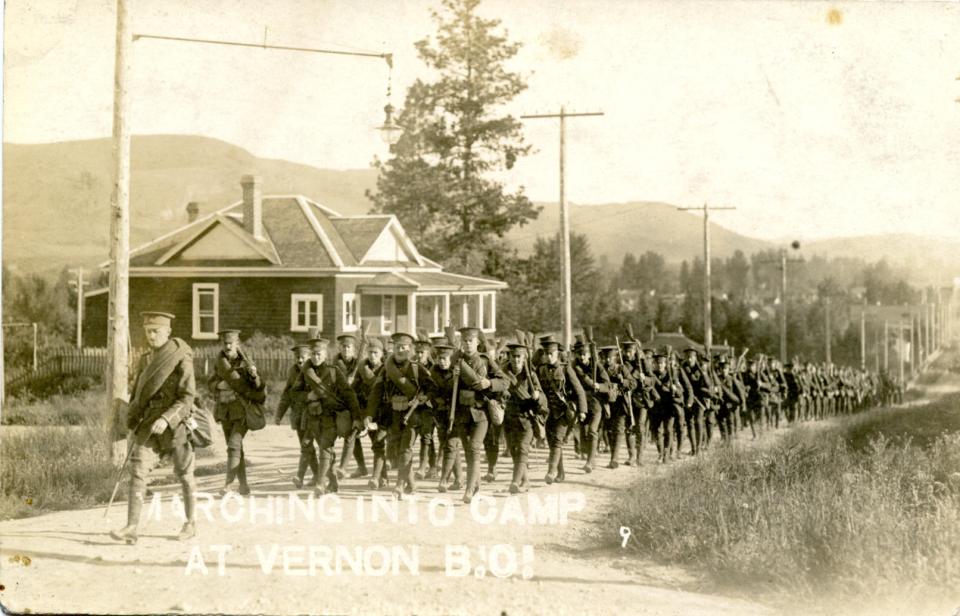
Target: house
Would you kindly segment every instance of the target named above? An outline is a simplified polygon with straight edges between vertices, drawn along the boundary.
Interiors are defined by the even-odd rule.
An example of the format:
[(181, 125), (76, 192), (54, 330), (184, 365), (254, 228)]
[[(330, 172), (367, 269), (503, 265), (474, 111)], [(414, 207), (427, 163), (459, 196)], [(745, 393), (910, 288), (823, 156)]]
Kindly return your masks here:
[[(132, 250), (130, 258), (129, 308), (133, 325), (140, 310), (162, 310), (177, 314), (173, 333), (196, 345), (216, 340), (218, 329), (240, 328), (246, 336), (258, 331), (266, 335), (302, 337), (316, 327), (326, 338), (368, 327), (371, 335), (388, 335), (397, 331), (423, 330), (438, 336), (445, 325), (474, 326), (488, 333), (496, 330), (497, 291), (506, 288), (505, 282), (444, 271), (440, 265), (420, 254), (394, 215), (344, 216), (302, 195), (262, 195), (261, 180), (255, 176), (242, 176), (242, 200), (199, 218), (195, 204), (188, 205), (188, 224)], [(84, 343), (89, 346), (106, 345), (108, 289), (100, 289), (85, 293), (86, 326)], [(146, 343), (141, 328), (131, 327), (132, 346), (142, 346)]]

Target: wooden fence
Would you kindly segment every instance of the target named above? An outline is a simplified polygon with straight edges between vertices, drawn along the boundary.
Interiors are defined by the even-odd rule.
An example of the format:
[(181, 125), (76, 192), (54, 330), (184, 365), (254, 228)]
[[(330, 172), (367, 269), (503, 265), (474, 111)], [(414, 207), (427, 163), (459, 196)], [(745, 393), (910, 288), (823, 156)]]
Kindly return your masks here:
[[(108, 364), (107, 348), (87, 348), (80, 350), (59, 350), (39, 362), (36, 371), (29, 367), (4, 373), (4, 387), (5, 395), (16, 395), (18, 391), (42, 380), (55, 376), (69, 377), (74, 376), (104, 377)], [(289, 366), (294, 362), (290, 351), (275, 350), (243, 351), (255, 365), (264, 380), (285, 380)], [(215, 361), (220, 351), (219, 347), (198, 347), (193, 350), (195, 375), (198, 382), (204, 381), (212, 372)], [(145, 349), (135, 349), (130, 352), (130, 375), (133, 379), (136, 366)]]

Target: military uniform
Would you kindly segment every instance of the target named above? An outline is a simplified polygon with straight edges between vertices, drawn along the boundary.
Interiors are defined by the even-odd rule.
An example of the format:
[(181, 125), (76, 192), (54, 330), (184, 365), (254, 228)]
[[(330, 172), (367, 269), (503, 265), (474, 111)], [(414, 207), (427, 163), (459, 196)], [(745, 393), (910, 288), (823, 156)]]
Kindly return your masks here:
[[(355, 336), (351, 334), (343, 334), (336, 339), (342, 347), (335, 363), (336, 367), (346, 375), (348, 383), (354, 390), (363, 409), (363, 402), (361, 392), (361, 380), (359, 373), (364, 361), (356, 355), (348, 358), (345, 350), (348, 346), (356, 352), (357, 344)], [(358, 469), (350, 476), (357, 479), (368, 474), (362, 446), (356, 446), (360, 431), (359, 427), (355, 425), (344, 438), (340, 460), (335, 472), (339, 478), (343, 478), (345, 474), (345, 468), (352, 456)]]
[(222, 345), (235, 345), (236, 351), (231, 354), (222, 350), (214, 364), (214, 372), (208, 380), (208, 385), (216, 400), (215, 418), (221, 425), (227, 447), (227, 465), (225, 483), (220, 492), (222, 496), (229, 490), (234, 479), (238, 479), (240, 495), (245, 495), (249, 493), (243, 446), (243, 439), (248, 430), (246, 422), (247, 407), (251, 404), (261, 404), (266, 400), (265, 385), (255, 367), (239, 350), (239, 330), (225, 330), (218, 332)]
[(309, 360), (309, 346), (305, 344), (295, 345), (292, 349), (296, 355), (296, 363), (289, 368), (284, 389), (281, 394), (279, 403), (275, 413), (275, 422), (279, 425), (289, 409), (291, 428), (295, 430), (300, 449), (300, 454), (297, 473), (293, 481), (295, 487), (302, 488), (306, 470), (309, 466), (312, 473), (314, 485), (318, 480), (318, 462), (317, 453), (312, 441), (307, 439), (301, 425), (303, 416), (306, 411), (307, 396), (310, 390), (303, 377), (302, 368), (303, 364)]
[(449, 414), (453, 397), (454, 373), (452, 362), (454, 362), (453, 347), (435, 344), (438, 354), (450, 355), (450, 365), (443, 367), (438, 357), (431, 370), (429, 386), (431, 399), (433, 403), (434, 417), (438, 433), (441, 456), (441, 470), (439, 478), (438, 490), (443, 493), (447, 491), (447, 483), (452, 473), (454, 480), (451, 489), (458, 490), (463, 488), (460, 460), (461, 439), (451, 424)]
[(598, 451), (602, 424), (605, 418), (609, 419), (610, 410), (608, 404), (608, 395), (611, 389), (609, 376), (604, 366), (598, 363), (594, 379), (593, 357), (586, 352), (587, 346), (582, 340), (578, 339), (574, 346), (574, 356), (571, 364), (586, 397), (587, 413), (585, 418), (571, 427), (575, 434), (582, 430), (583, 434), (580, 451), (585, 454), (587, 460), (584, 468), (584, 472), (591, 473), (595, 464), (595, 458)]
[(132, 431), (129, 458), (130, 477), (128, 491), (127, 526), (110, 534), (115, 539), (135, 544), (145, 490), (147, 477), (162, 456), (169, 456), (173, 463), (175, 476), (181, 484), (186, 521), (177, 538), (187, 539), (195, 535), (195, 506), (194, 449), (187, 437), (185, 422), (191, 414), (195, 396), (195, 384), (192, 349), (180, 338), (168, 338), (173, 315), (167, 313), (143, 312), (144, 324), (149, 340), (157, 340), (158, 346), (142, 356), (138, 364), (127, 416), (127, 428)]
[(748, 369), (742, 380), (746, 391), (746, 398), (747, 414), (753, 438), (757, 438), (757, 425), (762, 432), (765, 423), (767, 414), (768, 398), (771, 386), (760, 370), (756, 359), (750, 359)]
[[(380, 377), (375, 381), (367, 408), (367, 414), (379, 416), (377, 424), (387, 424), (388, 434), (388, 448), (396, 449), (398, 474), (394, 489), (396, 496), (401, 497), (405, 490), (409, 493), (415, 491), (416, 485), (412, 471), (413, 449), (423, 414), (429, 401), (425, 385), (429, 378), (428, 370), (411, 360), (409, 350), (402, 353), (396, 352), (385, 360)], [(395, 347), (410, 347), (414, 337), (402, 333), (395, 333), (392, 337)]]
[[(604, 368), (608, 379), (608, 386), (604, 396), (603, 404), (609, 411), (607, 431), (610, 448), (610, 461), (607, 468), (618, 468), (619, 462), (620, 443), (626, 432), (628, 424), (632, 426), (634, 419), (632, 405), (633, 390), (636, 389), (637, 384), (625, 367), (617, 363), (618, 346), (602, 347), (602, 355), (606, 361)], [(628, 464), (631, 464), (635, 453), (628, 448)]]
[(318, 477), (313, 490), (318, 495), (327, 492), (326, 479), (330, 480), (330, 489), (336, 491), (338, 487), (338, 480), (332, 468), (335, 461), (335, 442), (338, 435), (337, 413), (348, 413), (351, 424), (363, 420), (355, 391), (348, 383), (346, 375), (331, 362), (326, 360), (327, 340), (316, 338), (308, 342), (312, 351), (312, 358), (303, 364), (302, 369), (303, 378), (310, 390), (307, 396), (306, 409), (302, 419), (304, 438), (312, 443), (317, 441), (319, 453)]
[(712, 404), (714, 392), (714, 385), (708, 370), (697, 360), (698, 354), (695, 349), (690, 349), (687, 356), (687, 360), (680, 365), (685, 377), (690, 384), (692, 394), (686, 409), (686, 416), (687, 432), (691, 448), (691, 453), (695, 455), (706, 445), (706, 410)]
[[(657, 380), (656, 386), (659, 399), (651, 411), (650, 416), (651, 430), (654, 436), (658, 452), (659, 462), (664, 463), (672, 456), (674, 449), (674, 439), (678, 441), (676, 423), (683, 421), (683, 410), (687, 397), (677, 371), (669, 365), (670, 359), (666, 354), (659, 354), (657, 358), (657, 367), (654, 374)], [(676, 451), (679, 452), (680, 443), (676, 442)]]
[(547, 396), (543, 393), (535, 372), (531, 372), (526, 357), (528, 350), (521, 344), (509, 344), (510, 358), (502, 368), (509, 382), (508, 393), (505, 402), (505, 416), (503, 427), (513, 465), (513, 473), (509, 490), (513, 494), (528, 490), (528, 465), (535, 424), (544, 422), (548, 411)]
[[(558, 357), (554, 363), (547, 359), (537, 368), (537, 376), (547, 398), (549, 412), (546, 424), (547, 441), (550, 449), (548, 461), (548, 470), (544, 481), (549, 484), (562, 475), (563, 464), (562, 445), (568, 430), (576, 426), (579, 417), (585, 418), (587, 414), (587, 397), (573, 367), (562, 362)], [(541, 346), (547, 354), (561, 352), (560, 346), (550, 335), (540, 339)]]
[(642, 464), (642, 453), (644, 448), (646, 435), (649, 430), (649, 412), (658, 398), (653, 375), (653, 369), (639, 353), (637, 343), (631, 340), (623, 342), (624, 356), (624, 368), (638, 385), (632, 392), (633, 397), (632, 408), (634, 415), (633, 427), (628, 430), (626, 437), (628, 449), (628, 455), (638, 466)]
[[(435, 438), (437, 421), (435, 408), (430, 405), (423, 408), (420, 412), (420, 421), (418, 431), (418, 435), (420, 443), (419, 456), (419, 466), (415, 474), (417, 479), (431, 478), (437, 478), (437, 443)], [(418, 339), (415, 343), (417, 354), (416, 361), (429, 375), (434, 365), (435, 361), (432, 355), (433, 351), (433, 343), (428, 339)]]
[(508, 382), (497, 363), (475, 350), (474, 339), (479, 343), (480, 333), (477, 328), (462, 328), (460, 331), (463, 348), (460, 354), (460, 381), (458, 385), (458, 397), (454, 427), (463, 444), (467, 467), (467, 472), (464, 501), (470, 502), (474, 494), (479, 490), (481, 457), (485, 451), (485, 438), (490, 424), (487, 407), (490, 401), (507, 390)]

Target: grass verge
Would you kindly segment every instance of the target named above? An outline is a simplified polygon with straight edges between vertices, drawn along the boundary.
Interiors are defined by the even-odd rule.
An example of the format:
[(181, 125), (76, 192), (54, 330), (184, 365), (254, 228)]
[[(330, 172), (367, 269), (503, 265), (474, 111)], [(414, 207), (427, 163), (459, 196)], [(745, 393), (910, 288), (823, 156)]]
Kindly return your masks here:
[(14, 434), (5, 431), (2, 437), (2, 456), (0, 460), (0, 482), (3, 486), (0, 501), (0, 519), (32, 516), (48, 511), (88, 507), (108, 501), (116, 476), (116, 468), (111, 462), (105, 448), (95, 446), (103, 440), (101, 430), (91, 427), (72, 429), (48, 426)]
[(633, 532), (632, 549), (651, 557), (703, 570), (723, 587), (752, 588), (818, 602), (842, 600), (924, 597), (960, 587), (960, 433), (960, 395), (952, 395), (921, 407), (872, 411), (831, 426), (796, 428), (769, 448), (723, 448), (660, 477), (643, 481), (619, 497), (614, 514)]

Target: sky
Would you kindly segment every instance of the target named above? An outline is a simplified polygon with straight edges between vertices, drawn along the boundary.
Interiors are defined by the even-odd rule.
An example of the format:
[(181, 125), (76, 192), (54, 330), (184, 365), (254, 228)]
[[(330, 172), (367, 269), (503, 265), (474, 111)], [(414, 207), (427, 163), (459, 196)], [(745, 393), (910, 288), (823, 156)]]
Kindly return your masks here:
[[(713, 220), (738, 232), (766, 239), (812, 239), (880, 233), (913, 233), (960, 238), (960, 4), (931, 2), (712, 2), (600, 0), (484, 0), (479, 13), (500, 20), (509, 37), (524, 44), (509, 66), (526, 77), (529, 88), (505, 110), (516, 115), (567, 111), (602, 111), (604, 116), (567, 120), (566, 193), (570, 201), (587, 204), (633, 201), (661, 201), (682, 206), (721, 205), (738, 208), (713, 215)], [(361, 168), (388, 154), (374, 127), (382, 122), (389, 70), (383, 60), (143, 40), (134, 43), (131, 64), (132, 131), (136, 134), (174, 133), (206, 135), (238, 145), (258, 156), (290, 160), (323, 168)], [(4, 142), (29, 143), (108, 137), (111, 131), (115, 20), (115, 0), (7, 0), (4, 23)], [(392, 103), (400, 107), (410, 82), (429, 77), (412, 44), (435, 31), (430, 13), (440, 2), (348, 0), (129, 0), (134, 33), (261, 42), (283, 45), (394, 53)], [(555, 120), (528, 121), (524, 134), (537, 151), (498, 179), (540, 201), (558, 200), (559, 126)]]

